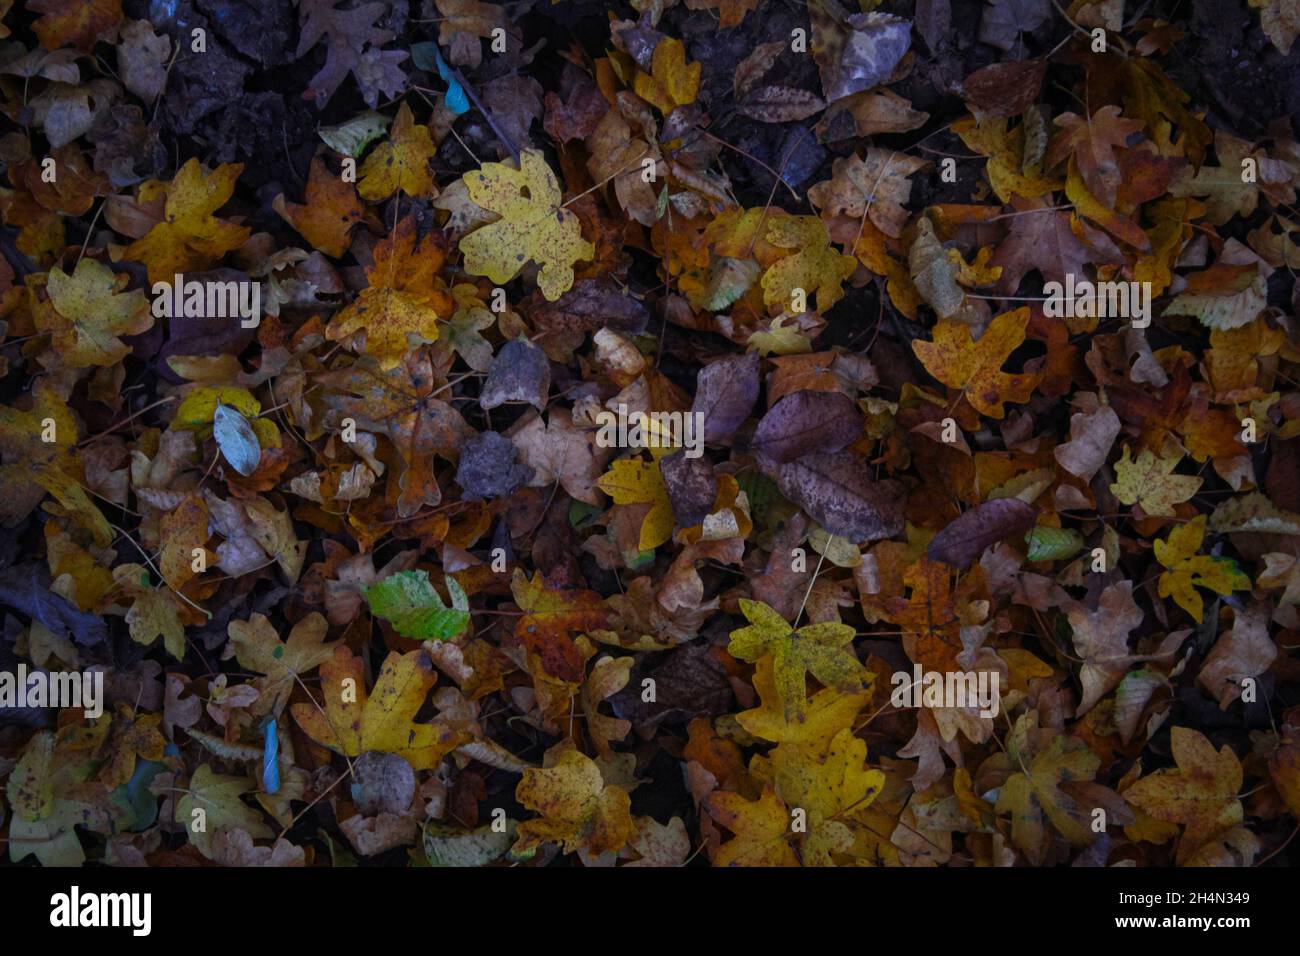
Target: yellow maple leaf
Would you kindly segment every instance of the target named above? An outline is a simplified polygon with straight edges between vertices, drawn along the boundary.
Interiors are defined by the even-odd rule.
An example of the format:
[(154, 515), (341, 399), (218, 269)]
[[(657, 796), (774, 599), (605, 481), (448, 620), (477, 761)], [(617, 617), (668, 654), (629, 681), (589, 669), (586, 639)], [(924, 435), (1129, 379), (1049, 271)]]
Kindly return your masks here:
[(782, 701), (787, 719), (803, 719), (807, 708), (805, 674), (810, 673), (823, 684), (847, 693), (859, 692), (869, 678), (850, 647), (856, 631), (850, 625), (832, 622), (810, 624), (796, 630), (774, 609), (762, 602), (740, 599), (740, 608), (750, 624), (731, 632), (728, 651), (734, 658), (754, 662), (767, 655), (772, 656), (774, 684)]
[(33, 310), (33, 318), (39, 330), (51, 334), (51, 343), (65, 367), (110, 366), (122, 360), (130, 350), (117, 336), (141, 334), (154, 324), (148, 301), (143, 291), (120, 292), (131, 281), (127, 274), (116, 274), (99, 262), (84, 257), (77, 264), (71, 277), (56, 266), (50, 270), (46, 285), (50, 302), (40, 304)]
[(364, 688), (364, 662), (342, 644), (335, 645), (332, 658), (320, 664), (321, 689), (324, 695), (324, 711), (316, 703), (300, 703), (290, 706), (294, 718), (307, 734), (322, 745), (351, 757), (371, 750), (399, 754), (417, 771), (436, 768), (444, 756), (466, 739), (462, 733), (444, 722), (417, 723), (413, 721), (438, 677), (432, 661), (422, 649), (403, 654), (390, 652), (369, 695)]
[(693, 103), (698, 95), (702, 68), (702, 63), (686, 63), (685, 48), (681, 41), (670, 37), (664, 37), (658, 42), (652, 55), (651, 70), (649, 74), (638, 71), (634, 81), (634, 92), (666, 115), (678, 106)]
[(832, 686), (818, 691), (810, 698), (802, 720), (789, 718), (776, 685), (772, 656), (763, 656), (757, 661), (752, 682), (761, 702), (759, 707), (744, 711), (737, 715), (737, 721), (749, 734), (778, 743), (791, 743), (808, 749), (824, 751), (833, 737), (843, 729), (851, 727), (856, 716), (870, 699), (870, 683), (864, 689), (845, 693)]
[(844, 728), (830, 741), (825, 751), (808, 749), (788, 744), (779, 745), (771, 755), (776, 792), (786, 805), (804, 810), (807, 816), (807, 828), (801, 842), (801, 853), (804, 865), (821, 866), (834, 865), (833, 854), (844, 854), (852, 848), (855, 838), (851, 825), (854, 814), (864, 811), (881, 791), (885, 782), (885, 774), (866, 766), (867, 742), (855, 737), (851, 728)]
[(368, 285), (350, 305), (331, 320), (325, 332), (328, 338), (337, 340), (366, 329), (365, 351), (378, 359), (382, 369), (394, 368), (402, 362), (415, 342), (434, 342), (439, 336), (438, 321), (440, 316), (450, 316), (455, 310), (454, 300), (437, 274), (446, 258), (446, 241), (441, 232), (430, 233), (417, 242), (414, 216), (406, 216), (391, 235), (376, 245), (373, 265), (366, 270)]
[(139, 261), (146, 265), (150, 282), (172, 281), (175, 274), (206, 269), (231, 250), (242, 244), (250, 234), (249, 228), (216, 218), (213, 214), (230, 199), (236, 182), (243, 168), (243, 164), (223, 164), (207, 174), (197, 159), (191, 158), (180, 169), (170, 184), (165, 186), (164, 218), (122, 252), (124, 258)]
[(1214, 836), (1239, 826), (1243, 820), (1243, 808), (1238, 796), (1243, 780), (1242, 766), (1232, 749), (1225, 744), (1216, 752), (1208, 739), (1196, 730), (1177, 726), (1172, 728), (1170, 740), (1176, 767), (1158, 770), (1136, 781), (1123, 792), (1125, 799), (1148, 815), (1162, 822), (1184, 825), (1176, 860), (1182, 865)]
[(798, 326), (789, 324), (793, 319), (787, 314), (781, 314), (772, 319), (768, 327), (752, 333), (746, 340), (747, 345), (753, 347), (761, 355), (789, 355), (812, 352), (812, 343)]
[[(44, 531), (46, 550), (46, 560), (56, 587), (76, 604), (81, 611), (93, 610), (113, 584), (112, 573), (100, 561), (112, 560), (102, 552), (97, 555), (83, 547), (74, 535), (65, 530), (62, 522), (51, 520), (45, 524)], [(58, 579), (64, 575), (68, 576), (71, 587), (63, 592)]]
[(32, 407), (26, 411), (10, 406), (0, 406), (0, 447), (4, 464), (0, 466), (0, 516), (8, 523), (16, 523), (48, 493), (80, 524), (91, 532), (97, 545), (105, 547), (114, 539), (109, 523), (90, 498), (83, 485), (84, 471), (77, 452), (78, 430), (72, 411), (47, 380), (42, 377), (32, 388)]
[(525, 821), (519, 825), (513, 850), (515, 854), (526, 852), (545, 842), (562, 844), (565, 852), (583, 851), (593, 856), (622, 849), (632, 837), (634, 828), (630, 812), (631, 801), (628, 793), (615, 784), (606, 784), (599, 767), (593, 760), (574, 749), (561, 744), (547, 753), (543, 767), (524, 770), (515, 795), (520, 804), (541, 814), (540, 818)]
[(255, 682), (260, 694), (253, 710), (254, 714), (278, 713), (296, 686), (299, 679), (331, 658), (336, 645), (323, 642), (329, 627), (323, 615), (314, 612), (299, 620), (290, 630), (287, 640), (281, 641), (275, 628), (264, 615), (255, 613), (246, 621), (230, 621), (227, 630), (237, 660), (243, 669), (267, 676)]
[(1198, 554), (1204, 538), (1207, 520), (1205, 515), (1199, 515), (1192, 520), (1172, 530), (1167, 539), (1155, 541), (1155, 556), (1167, 570), (1161, 573), (1158, 583), (1158, 592), (1161, 597), (1171, 597), (1199, 623), (1203, 615), (1203, 602), (1195, 587), (1204, 587), (1220, 595), (1226, 595), (1235, 590), (1250, 590), (1251, 582), (1231, 558)]
[(1157, 457), (1151, 450), (1144, 449), (1134, 458), (1130, 458), (1130, 448), (1125, 444), (1121, 458), (1115, 463), (1116, 481), (1110, 487), (1111, 492), (1125, 505), (1140, 504), (1145, 513), (1152, 516), (1171, 516), (1175, 514), (1174, 505), (1189, 500), (1201, 486), (1203, 480), (1198, 477), (1173, 474), (1181, 459)]
[[(886, 248), (889, 238), (868, 220), (862, 223), (862, 233), (851, 251), (865, 267), (875, 274), (886, 278), (886, 288), (892, 302), (898, 310), (910, 319), (915, 320), (922, 300), (910, 274), (908, 266), (891, 256)], [(918, 225), (929, 222), (923, 218)]]
[(1281, 329), (1272, 328), (1262, 321), (1254, 321), (1245, 326), (1233, 329), (1216, 329), (1211, 331), (1209, 339), (1211, 347), (1205, 356), (1206, 368), (1216, 394), (1239, 400), (1256, 393), (1262, 360), (1277, 353), (1287, 338)]
[(359, 172), (360, 180), (358, 190), (363, 198), (372, 202), (386, 200), (400, 189), (412, 197), (421, 198), (435, 197), (438, 193), (429, 170), (429, 163), (437, 150), (427, 126), (416, 124), (407, 103), (402, 103), (395, 118), (387, 140), (377, 145), (364, 161)]
[(1141, 253), (1149, 253), (1152, 247), (1150, 239), (1137, 223), (1131, 219), (1118, 213), (1091, 192), (1079, 169), (1077, 157), (1071, 156), (1068, 164), (1067, 179), (1065, 189), (1067, 198), (1073, 203), (1077, 214), (1100, 225), (1113, 235), (1132, 246)]
[(529, 259), (541, 265), (537, 282), (546, 299), (553, 301), (573, 285), (573, 262), (593, 258), (594, 246), (583, 238), (578, 216), (561, 205), (562, 196), (558, 182), (540, 151), (524, 150), (517, 170), (503, 163), (487, 163), (478, 171), (467, 174), (463, 180), (473, 202), (501, 218), (475, 230), (460, 241), (466, 273), (486, 276), (496, 283), (510, 282)]
[(704, 807), (716, 822), (733, 833), (734, 838), (720, 846), (713, 858), (714, 866), (799, 867), (799, 861), (789, 841), (791, 817), (785, 805), (769, 785), (757, 801), (749, 801), (737, 793), (716, 791), (705, 800)]
[(1023, 164), (1024, 148), (1024, 126), (1018, 126), (1008, 131), (1008, 119), (985, 115), (978, 118), (968, 117), (953, 123), (951, 128), (969, 148), (988, 158), (986, 171), (995, 192), (1003, 202), (1010, 202), (1012, 195), (1020, 195), (1028, 200), (1061, 188), (1061, 181), (1037, 170), (1025, 168)]
[(150, 581), (149, 572), (140, 564), (124, 564), (113, 568), (113, 578), (120, 594), (131, 602), (131, 607), (126, 611), (125, 618), (131, 639), (147, 647), (162, 635), (165, 649), (173, 658), (182, 659), (185, 654), (184, 626), (181, 618), (186, 608), (169, 588), (154, 588)]
[(274, 832), (259, 813), (240, 798), (253, 788), (247, 774), (225, 775), (215, 773), (209, 765), (203, 763), (194, 772), (187, 786), (177, 801), (175, 813), (179, 820), (192, 820), (193, 810), (200, 809), (204, 810), (205, 828), (191, 832), (190, 838), (195, 847), (209, 859), (214, 855), (213, 842), (221, 828), (236, 828), (245, 832), (254, 840), (274, 837)]
[(1149, 203), (1144, 209), (1145, 218), (1153, 224), (1146, 230), (1152, 246), (1151, 251), (1136, 257), (1133, 269), (1133, 280), (1152, 282), (1151, 294), (1153, 298), (1161, 295), (1171, 284), (1178, 255), (1193, 233), (1192, 222), (1204, 215), (1204, 206), (1193, 199), (1164, 199)]
[(1004, 418), (1003, 402), (1027, 402), (1039, 378), (1032, 374), (1008, 374), (1001, 371), (1002, 364), (1024, 340), (1029, 317), (1029, 309), (1023, 307), (995, 317), (977, 342), (972, 340), (969, 325), (953, 322), (939, 322), (933, 330), (933, 341), (913, 340), (913, 349), (925, 368), (941, 382), (962, 392), (971, 406), (983, 414), (999, 419)]
[(769, 221), (766, 232), (766, 241), (781, 249), (798, 251), (780, 258), (767, 269), (761, 280), (765, 304), (780, 311), (793, 310), (792, 298), (796, 289), (803, 291), (805, 311), (812, 311), (812, 298), (816, 294), (816, 311), (823, 313), (843, 296), (843, 283), (856, 268), (856, 258), (844, 255), (829, 247), (830, 238), (824, 223), (816, 216), (778, 216)]
[(1060, 833), (1077, 846), (1090, 842), (1087, 812), (1060, 784), (1075, 781), (1091, 781), (1101, 762), (1081, 740), (1063, 735), (1052, 735), (1049, 743), (1037, 738), (1052, 732), (1035, 729), (1036, 720), (1032, 712), (1021, 716), (1007, 739), (1007, 751), (1021, 769), (1004, 783), (995, 805), (996, 813), (1011, 813), (1012, 840), (1036, 866), (1042, 863), (1049, 841), (1043, 817)]
[(666, 486), (658, 464), (637, 459), (625, 459), (613, 462), (609, 471), (597, 481), (597, 486), (620, 505), (647, 503), (653, 505), (642, 521), (638, 547), (640, 551), (651, 551), (671, 538), (674, 526), (674, 517)]

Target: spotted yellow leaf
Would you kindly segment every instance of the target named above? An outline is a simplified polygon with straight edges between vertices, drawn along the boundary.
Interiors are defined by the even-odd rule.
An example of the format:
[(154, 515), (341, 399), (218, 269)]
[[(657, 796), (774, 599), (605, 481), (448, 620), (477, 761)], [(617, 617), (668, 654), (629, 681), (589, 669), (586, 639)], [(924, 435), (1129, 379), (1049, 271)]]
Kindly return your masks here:
[(1202, 599), (1196, 588), (1203, 587), (1221, 595), (1227, 595), (1236, 590), (1250, 590), (1251, 581), (1230, 558), (1199, 554), (1205, 533), (1207, 520), (1205, 515), (1198, 515), (1195, 519), (1174, 529), (1165, 540), (1156, 540), (1154, 547), (1157, 559), (1167, 570), (1161, 573), (1158, 583), (1159, 596), (1171, 597), (1199, 623), (1204, 613)]
[(1161, 458), (1145, 448), (1134, 458), (1130, 458), (1129, 448), (1125, 445), (1122, 457), (1115, 463), (1116, 481), (1109, 488), (1120, 501), (1127, 505), (1139, 504), (1149, 516), (1171, 516), (1175, 514), (1174, 505), (1189, 500), (1201, 486), (1203, 480), (1194, 476), (1178, 475), (1173, 473), (1180, 460), (1176, 458)]
[(501, 217), (464, 237), (460, 243), (466, 273), (484, 276), (499, 284), (512, 280), (530, 259), (540, 265), (537, 282), (546, 299), (553, 301), (573, 285), (573, 263), (594, 256), (594, 245), (583, 239), (577, 215), (561, 206), (562, 196), (557, 180), (540, 152), (528, 149), (521, 154), (519, 170), (502, 163), (487, 163), (479, 170), (465, 175), (464, 181), (473, 203)]

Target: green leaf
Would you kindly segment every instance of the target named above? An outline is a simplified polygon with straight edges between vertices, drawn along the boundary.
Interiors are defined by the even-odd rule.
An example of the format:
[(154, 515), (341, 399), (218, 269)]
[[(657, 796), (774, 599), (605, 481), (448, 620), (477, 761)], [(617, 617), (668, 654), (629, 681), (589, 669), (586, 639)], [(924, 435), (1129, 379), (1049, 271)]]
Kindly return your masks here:
[(504, 831), (495, 833), (491, 824), (467, 831), (435, 824), (427, 825), (424, 832), (424, 851), (430, 865), (436, 867), (482, 867), (498, 859), (507, 851), (514, 840), (517, 821), (506, 819)]
[(1025, 536), (1028, 543), (1028, 560), (1032, 562), (1048, 560), (1058, 560), (1070, 558), (1082, 551), (1084, 541), (1080, 533), (1071, 529), (1064, 529), (1045, 526), (1036, 526)]
[(468, 599), (456, 580), (448, 575), (445, 580), (452, 602), (451, 609), (446, 606), (424, 571), (401, 571), (364, 590), (365, 596), (372, 613), (388, 621), (400, 635), (415, 639), (445, 640), (460, 634), (467, 626), (470, 618)]
[(228, 742), (222, 737), (202, 732), (194, 729), (186, 728), (186, 733), (193, 739), (219, 758), (232, 761), (260, 761), (262, 756), (262, 748), (236, 742)]
[(369, 144), (385, 134), (389, 120), (379, 113), (371, 111), (362, 114), (338, 126), (321, 129), (319, 133), (323, 141), (330, 147), (342, 155), (358, 159)]
[(743, 296), (753, 284), (762, 270), (758, 262), (722, 257), (711, 270), (710, 282), (705, 294), (704, 307), (711, 311), (723, 311)]

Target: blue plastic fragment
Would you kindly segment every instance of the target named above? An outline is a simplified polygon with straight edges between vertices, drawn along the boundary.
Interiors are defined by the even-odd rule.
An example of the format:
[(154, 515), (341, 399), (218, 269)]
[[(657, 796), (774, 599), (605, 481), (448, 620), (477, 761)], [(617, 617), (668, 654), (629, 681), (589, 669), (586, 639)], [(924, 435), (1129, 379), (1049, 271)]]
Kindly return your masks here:
[(266, 793), (274, 795), (280, 790), (280, 776), (278, 764), (278, 746), (277, 721), (272, 717), (264, 727), (264, 742), (262, 774), (263, 786)]
[(450, 67), (441, 56), (440, 52), (435, 52), (436, 62), (440, 77), (449, 85), (445, 98), (445, 103), (450, 110), (458, 116), (469, 111), (470, 105), (467, 95)]

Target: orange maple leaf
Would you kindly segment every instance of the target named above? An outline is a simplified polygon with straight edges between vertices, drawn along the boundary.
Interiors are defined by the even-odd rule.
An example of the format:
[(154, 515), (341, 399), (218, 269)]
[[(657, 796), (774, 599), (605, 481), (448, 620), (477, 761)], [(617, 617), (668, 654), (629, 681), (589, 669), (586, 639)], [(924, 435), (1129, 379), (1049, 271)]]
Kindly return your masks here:
[(1029, 399), (1038, 381), (1037, 374), (1009, 374), (1001, 371), (1002, 365), (1014, 350), (1023, 343), (1030, 313), (1028, 308), (1023, 307), (998, 316), (993, 320), (978, 341), (972, 340), (970, 326), (956, 322), (941, 322), (933, 329), (933, 341), (913, 340), (914, 351), (927, 370), (944, 384), (961, 391), (971, 406), (981, 413), (1000, 420), (1005, 415), (1004, 402), (1024, 403)]
[(455, 310), (455, 303), (445, 284), (437, 275), (447, 256), (447, 237), (440, 231), (434, 231), (417, 240), (414, 216), (409, 215), (400, 221), (392, 234), (375, 246), (373, 264), (366, 271), (369, 286), (327, 325), (326, 336), (333, 340), (342, 339), (364, 329), (366, 333), (365, 351), (379, 360), (381, 368), (389, 369), (398, 365), (412, 347), (413, 341), (429, 343), (438, 339), (438, 317), (450, 317)]

